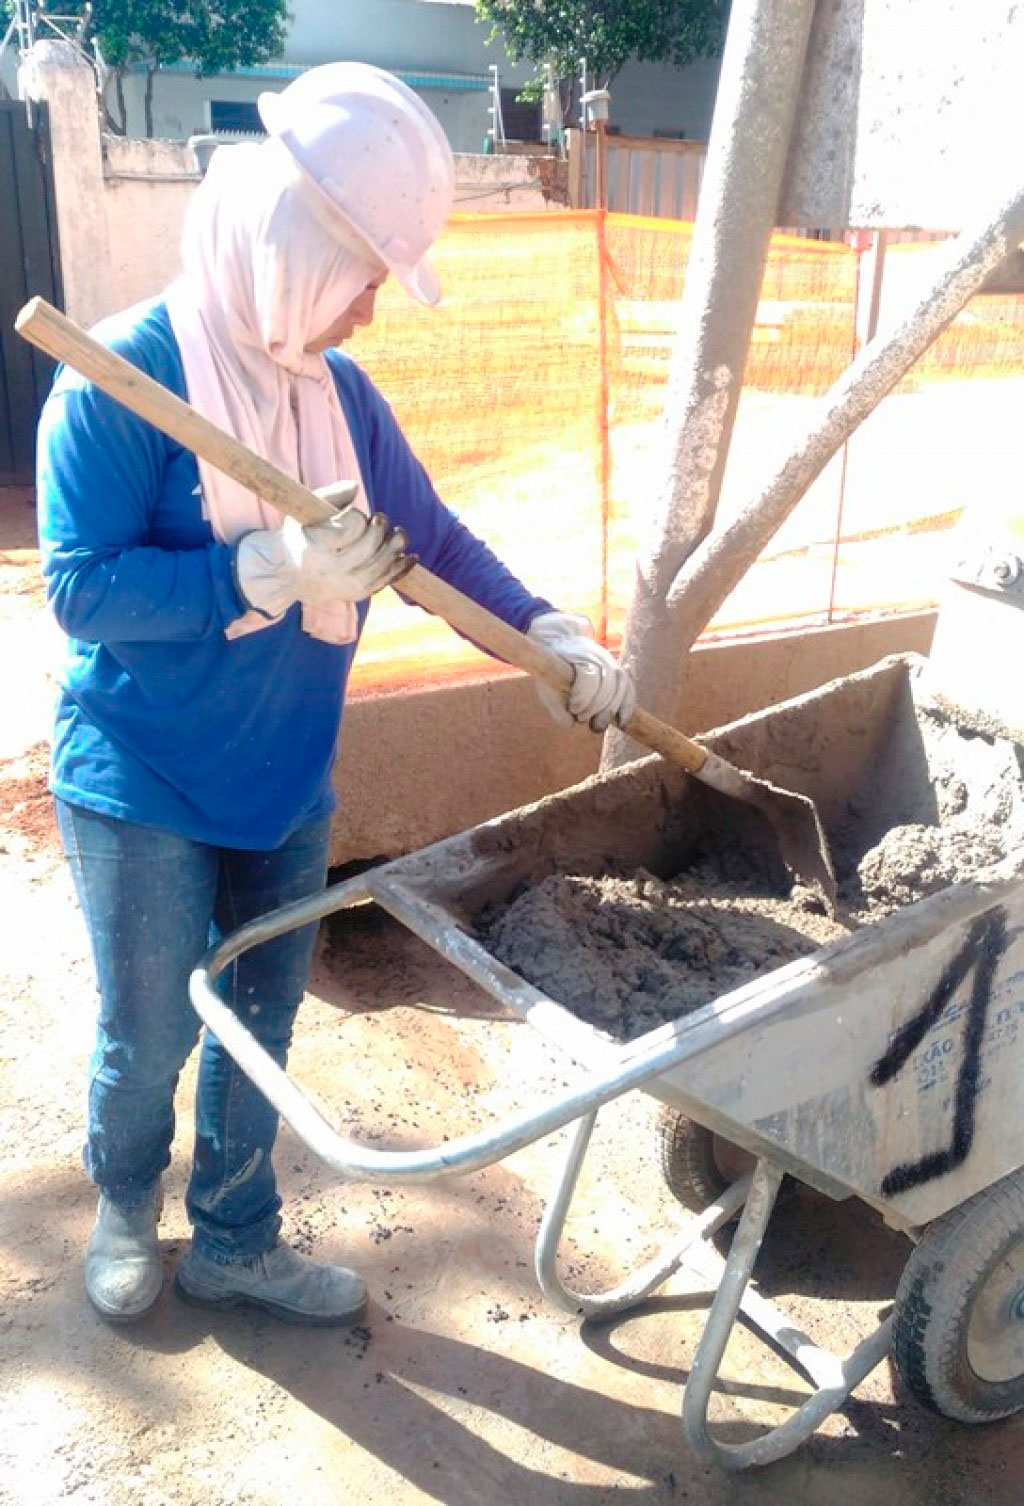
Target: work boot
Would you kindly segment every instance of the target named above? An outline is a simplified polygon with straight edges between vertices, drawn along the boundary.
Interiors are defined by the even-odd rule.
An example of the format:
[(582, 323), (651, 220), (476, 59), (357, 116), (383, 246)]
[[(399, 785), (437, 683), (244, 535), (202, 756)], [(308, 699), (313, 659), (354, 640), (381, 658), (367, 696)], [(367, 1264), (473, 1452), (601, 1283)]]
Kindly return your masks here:
[(366, 1310), (367, 1288), (361, 1277), (347, 1268), (317, 1263), (282, 1243), (268, 1252), (246, 1260), (223, 1265), (190, 1249), (179, 1266), (175, 1285), (180, 1296), (191, 1302), (225, 1308), (243, 1305), (261, 1309), (286, 1322), (311, 1325), (338, 1325), (356, 1322)]
[(123, 1208), (100, 1193), (96, 1220), (87, 1249), (85, 1263), (85, 1285), (88, 1298), (101, 1315), (112, 1322), (130, 1321), (141, 1316), (153, 1306), (162, 1288), (163, 1268), (157, 1237), (157, 1225), (162, 1205), (162, 1193), (159, 1185), (145, 1204), (129, 1209)]

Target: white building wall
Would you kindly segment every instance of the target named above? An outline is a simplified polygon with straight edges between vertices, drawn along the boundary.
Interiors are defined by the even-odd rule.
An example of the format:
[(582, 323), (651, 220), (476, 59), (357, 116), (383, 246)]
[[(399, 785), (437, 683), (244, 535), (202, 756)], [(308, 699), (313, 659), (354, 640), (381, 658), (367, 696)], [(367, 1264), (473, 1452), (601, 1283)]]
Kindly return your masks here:
[(487, 45), (490, 26), (477, 21), (472, 4), (425, 3), (421, 0), (365, 0), (344, 4), (324, 4), (317, 0), (292, 0), (293, 19), (285, 51), (285, 60), (317, 64), (349, 56), (392, 70), (413, 69), (467, 74), (486, 73), (489, 64), (497, 64), (512, 82), (523, 82), (531, 72), (521, 64), (514, 72), (501, 44)]
[(127, 139), (103, 136), (105, 164), (104, 193), (110, 252), (109, 275), (109, 310), (127, 307), (160, 292), (180, 271), (179, 243), (186, 209), (200, 179), (192, 150), (181, 143)]
[(646, 63), (627, 64), (611, 84), (611, 123), (627, 135), (651, 136), (657, 133), (682, 134), (688, 139), (707, 142), (709, 135), (720, 68), (720, 59), (702, 59), (684, 69)]
[[(530, 64), (513, 65), (499, 42), (489, 43), (489, 27), (477, 21), (472, 5), (422, 0), (360, 0), (356, 3), (326, 4), (319, 0), (292, 0), (292, 23), (280, 66), (236, 75), (199, 78), (173, 70), (162, 70), (153, 82), (154, 135), (177, 141), (210, 129), (209, 100), (254, 101), (263, 89), (284, 89), (292, 70), (340, 59), (365, 61), (404, 74), (429, 73), (460, 77), (476, 88), (417, 87), (444, 126), (456, 152), (482, 152), (489, 124), (489, 67), (497, 65), (501, 87), (516, 88), (533, 75)], [(652, 64), (629, 64), (612, 84), (612, 120), (626, 134), (645, 135), (657, 130), (684, 134), (691, 139), (707, 139), (718, 73), (718, 62), (705, 61), (683, 70)], [(125, 81), (129, 135), (144, 136), (144, 76), (135, 73)]]
[[(18, 62), (17, 55), (13, 47), (8, 47), (0, 57), (0, 97), (14, 98), (18, 96), (17, 76), (18, 72)], [(3, 31), (2, 13), (0, 13), (0, 31)]]
[[(181, 141), (210, 130), (209, 100), (254, 101), (262, 90), (283, 88), (287, 79), (260, 80), (249, 76), (227, 75), (199, 78), (182, 73), (168, 71), (159, 73), (154, 80), (153, 110), (155, 138)], [(143, 105), (144, 80), (133, 75), (125, 82), (125, 94), (128, 107), (128, 135), (146, 136)]]
[[(262, 91), (279, 91), (288, 84), (288, 76), (218, 76), (214, 78), (196, 78), (180, 73), (165, 72), (157, 76), (154, 87), (154, 135), (159, 139), (182, 140), (211, 129), (210, 100), (255, 102)], [(473, 90), (417, 89), (443, 125), (455, 152), (483, 152), (489, 123), (489, 94), (484, 86)], [(128, 133), (133, 136), (145, 136), (142, 80), (134, 77), (127, 81), (125, 91), (128, 108)]]
[[(403, 74), (428, 73), (462, 76), (475, 88), (418, 89), (445, 127), (455, 151), (481, 152), (489, 123), (487, 82), (491, 63), (499, 66), (502, 84), (510, 88), (524, 83), (531, 73), (526, 66), (513, 67), (501, 46), (487, 44), (488, 28), (477, 22), (471, 4), (426, 3), (422, 0), (364, 0), (347, 4), (325, 4), (318, 0), (292, 0), (292, 20), (280, 70), (253, 70), (243, 75), (200, 78), (165, 69), (155, 77), (153, 95), (154, 135), (178, 140), (210, 129), (209, 100), (255, 100), (263, 89), (279, 90), (287, 86), (290, 70), (342, 59), (365, 61)], [(135, 74), (125, 81), (129, 134), (145, 135), (143, 75)]]

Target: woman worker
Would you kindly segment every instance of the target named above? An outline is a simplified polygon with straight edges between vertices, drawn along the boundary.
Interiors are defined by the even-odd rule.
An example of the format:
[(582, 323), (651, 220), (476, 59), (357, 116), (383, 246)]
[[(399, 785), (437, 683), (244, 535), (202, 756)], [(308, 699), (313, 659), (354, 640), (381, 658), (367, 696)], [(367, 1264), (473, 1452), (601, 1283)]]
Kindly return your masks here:
[[(400, 577), (413, 555), (455, 587), (562, 656), (575, 671), (568, 697), (541, 689), (552, 714), (603, 729), (634, 709), (631, 681), (582, 624), (529, 592), (442, 504), (377, 390), (337, 346), (373, 318), (375, 294), (388, 274), (428, 305), (440, 294), (425, 254), (451, 211), (455, 168), (446, 137), (428, 107), (394, 76), (367, 66), (341, 62), (314, 69), (259, 104), (268, 140), (219, 149), (189, 209), (182, 242), (183, 274), (161, 298), (104, 321), (97, 333), (104, 342), (311, 489), (358, 482), (355, 500), (328, 523), (303, 529), (65, 369), (45, 405), (39, 432), (38, 500), (47, 596), (69, 643), (54, 732), (51, 790), (93, 951), (101, 1004), (89, 1086), (85, 1165), (100, 1194), (84, 1267), (87, 1296), (109, 1321), (136, 1319), (155, 1303), (164, 1279), (156, 1228), (174, 1131), (174, 1088), (200, 1031), (186, 991), (188, 974), (213, 937), (325, 886), (335, 753), (348, 673), (372, 594)], [(346, 1323), (363, 1313), (367, 1287), (356, 1272), (316, 1262), (279, 1241), (280, 1200), (271, 1161), (278, 1116), (209, 1033), (200, 1052), (193, 1165), (185, 1203), (194, 1234), (175, 1281), (182, 1297), (217, 1306), (254, 1304), (290, 1322)], [(221, 977), (225, 998), (276, 1061), (284, 1064), (314, 945), (312, 926), (252, 949)]]

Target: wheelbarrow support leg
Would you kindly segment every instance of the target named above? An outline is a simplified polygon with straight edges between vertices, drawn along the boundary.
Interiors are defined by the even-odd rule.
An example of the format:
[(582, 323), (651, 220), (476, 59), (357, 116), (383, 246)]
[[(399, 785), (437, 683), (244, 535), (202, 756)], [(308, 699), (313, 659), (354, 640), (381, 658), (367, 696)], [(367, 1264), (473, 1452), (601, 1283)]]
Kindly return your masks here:
[(569, 1312), (595, 1320), (606, 1319), (637, 1305), (667, 1280), (680, 1265), (687, 1251), (701, 1239), (707, 1239), (729, 1221), (742, 1205), (752, 1181), (749, 1175), (731, 1186), (698, 1217), (689, 1218), (685, 1230), (617, 1286), (604, 1293), (580, 1293), (566, 1286), (557, 1272), (557, 1251), (598, 1112), (594, 1110), (578, 1119), (561, 1176), (545, 1212), (538, 1235), (535, 1252), (535, 1270), (540, 1287), (549, 1301)]
[[(683, 1405), (683, 1427), (689, 1445), (700, 1457), (732, 1470), (762, 1466), (786, 1456), (810, 1436), (830, 1414), (842, 1406), (854, 1388), (886, 1356), (892, 1320), (887, 1320), (846, 1358), (831, 1356), (811, 1345), (805, 1367), (825, 1381), (785, 1422), (742, 1446), (721, 1444), (709, 1436), (707, 1415), (710, 1397), (731, 1331), (737, 1318), (783, 1175), (782, 1171), (765, 1160), (758, 1160), (752, 1183), (685, 1389)], [(797, 1358), (797, 1352), (787, 1344), (787, 1350)]]

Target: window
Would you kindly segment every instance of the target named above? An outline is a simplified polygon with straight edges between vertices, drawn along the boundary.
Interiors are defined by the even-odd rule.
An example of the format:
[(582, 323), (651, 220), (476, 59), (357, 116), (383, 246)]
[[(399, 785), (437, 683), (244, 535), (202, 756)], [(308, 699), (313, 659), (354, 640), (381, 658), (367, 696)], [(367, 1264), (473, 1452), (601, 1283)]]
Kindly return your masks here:
[(264, 134), (264, 127), (259, 116), (256, 103), (248, 101), (234, 101), (210, 100), (210, 127), (213, 132), (234, 133), (255, 133)]

